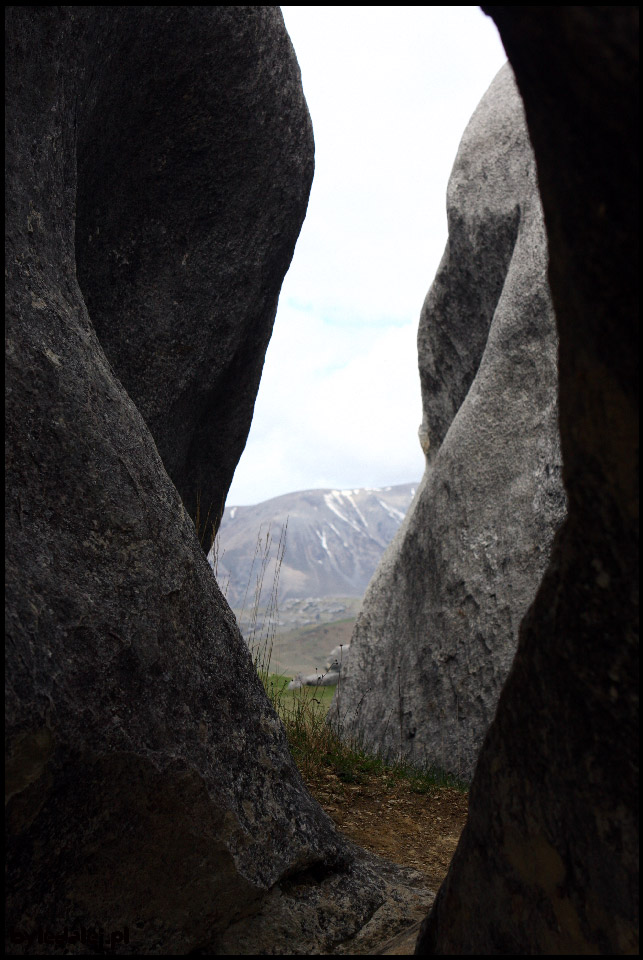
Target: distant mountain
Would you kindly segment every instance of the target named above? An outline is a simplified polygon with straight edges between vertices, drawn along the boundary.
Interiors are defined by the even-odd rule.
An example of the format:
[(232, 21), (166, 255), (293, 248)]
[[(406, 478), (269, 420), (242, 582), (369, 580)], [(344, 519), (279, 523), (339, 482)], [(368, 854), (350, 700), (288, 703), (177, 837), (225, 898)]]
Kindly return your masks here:
[(279, 572), (279, 600), (309, 597), (362, 597), (384, 550), (395, 534), (411, 502), (418, 484), (409, 483), (390, 487), (341, 490), (311, 490), (287, 494), (253, 506), (225, 507), (217, 541), (209, 558), (230, 604), (236, 608), (243, 604), (247, 609), (253, 605), (258, 576), (262, 577), (261, 602), (267, 603), (274, 582), (279, 539), (287, 523), (284, 555)]

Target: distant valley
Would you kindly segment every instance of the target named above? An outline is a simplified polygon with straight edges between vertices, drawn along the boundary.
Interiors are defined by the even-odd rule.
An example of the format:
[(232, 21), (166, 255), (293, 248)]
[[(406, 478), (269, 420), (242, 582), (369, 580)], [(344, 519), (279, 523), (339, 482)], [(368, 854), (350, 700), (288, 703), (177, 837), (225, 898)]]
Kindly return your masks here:
[[(230, 506), (225, 509), (217, 539), (209, 557), (219, 583), (236, 614), (243, 633), (251, 645), (259, 643), (270, 630), (274, 636), (273, 661), (282, 672), (312, 671), (322, 666), (326, 655), (337, 643), (346, 643), (366, 588), (387, 545), (391, 542), (411, 503), (417, 487), (417, 482), (387, 487), (340, 490), (311, 490), (291, 493), (251, 506)], [(277, 613), (270, 613), (277, 587)]]

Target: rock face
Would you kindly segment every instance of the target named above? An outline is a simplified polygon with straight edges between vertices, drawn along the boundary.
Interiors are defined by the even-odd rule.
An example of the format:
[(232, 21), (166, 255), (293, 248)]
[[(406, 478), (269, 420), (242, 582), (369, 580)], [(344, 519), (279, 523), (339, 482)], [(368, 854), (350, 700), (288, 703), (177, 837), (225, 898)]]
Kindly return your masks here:
[(217, 44), (214, 49), (201, 7), (168, 7), (147, 16), (153, 23), (153, 34), (135, 8), (122, 7), (95, 13), (101, 70), (88, 67), (78, 134), (77, 255), (78, 280), (93, 323), (108, 360), (149, 427), (165, 467), (193, 519), (200, 499), (201, 520), (220, 517), (236, 464), (245, 445), (282, 279), (289, 265), (305, 212), (313, 174), (312, 128), (289, 40), (273, 7), (221, 8), (216, 16)]
[[(183, 503), (165, 468), (147, 424), (106, 357), (77, 281), (78, 260), (90, 300), (126, 346), (131, 331), (142, 369), (150, 354), (158, 394), (176, 431), (172, 397), (195, 401), (184, 425), (192, 438), (178, 460), (197, 470), (192, 452), (213, 396), (251, 352), (251, 375), (241, 390), (242, 422), (247, 422), (277, 293), (302, 218), (312, 167), (310, 128), (294, 55), (277, 8), (11, 7), (7, 13), (6, 678), (7, 918), (12, 944), (22, 944), (40, 928), (50, 937), (84, 928), (129, 935), (128, 953), (235, 952), (225, 933), (243, 919), (248, 952), (265, 947), (265, 924), (258, 912), (267, 896), (272, 904), (271, 949), (323, 952), (381, 918), (386, 934), (417, 902), (429, 902), (416, 874), (397, 872), (347, 845), (305, 789), (290, 756), (282, 727), (264, 694), (232, 614), (217, 587)], [(202, 316), (205, 286), (189, 271), (212, 251), (212, 302), (220, 305), (247, 282), (257, 303), (227, 335)], [(199, 399), (192, 394), (170, 322), (174, 316), (193, 360), (200, 317), (203, 340), (222, 339), (222, 361)], [(248, 224), (253, 189), (261, 191), (260, 240), (218, 232), (232, 220)], [(277, 129), (275, 150), (296, 178), (283, 192), (283, 172), (272, 181), (272, 152), (259, 176), (266, 136)], [(182, 268), (196, 285), (194, 319), (167, 303), (178, 291)], [(217, 440), (243, 434), (224, 397), (216, 411)], [(103, 229), (103, 214), (109, 240), (100, 260), (92, 252)], [(266, 253), (266, 221), (284, 236)], [(213, 207), (219, 175), (233, 178)], [(235, 461), (235, 441), (225, 448), (225, 471)], [(208, 344), (197, 365), (200, 375), (212, 348)], [(77, 195), (80, 199), (78, 233), (73, 223)], [(48, 941), (35, 952), (57, 951)], [(332, 909), (332, 924), (319, 919)]]
[(521, 102), (508, 64), (499, 73), (475, 113), (463, 137), (449, 183), (447, 203), (449, 234), (447, 249), (421, 315), (418, 338), (424, 414), (420, 436), (427, 455), (427, 470), (410, 511), (370, 584), (352, 638), (351, 652), (332, 716), (370, 748), (435, 764), (469, 779), (516, 649), (519, 624), (534, 596), (548, 560), (552, 539), (565, 511), (557, 423), (557, 381), (555, 324), (546, 280), (547, 248), (534, 164)]
[(520, 88), (536, 159), (550, 252), (549, 278), (560, 341), (560, 431), (569, 514), (554, 543), (551, 559), (536, 598), (522, 624), (517, 653), (478, 761), (470, 795), (469, 818), (447, 876), (415, 949), (418, 955), (452, 954), (611, 955), (638, 954), (638, 315), (638, 86), (638, 7), (502, 7), (485, 7), (497, 23)]

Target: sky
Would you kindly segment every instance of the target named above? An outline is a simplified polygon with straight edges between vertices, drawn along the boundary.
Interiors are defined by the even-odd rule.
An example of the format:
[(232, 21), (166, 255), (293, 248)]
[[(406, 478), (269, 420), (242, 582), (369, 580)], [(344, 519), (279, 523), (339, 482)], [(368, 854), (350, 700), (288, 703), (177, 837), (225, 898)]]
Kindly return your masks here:
[(446, 188), (460, 139), (475, 108), (507, 58), (493, 22), (476, 7), (396, 6), (283, 6), (281, 11), (298, 59), (315, 138), (315, 174), (307, 212), (290, 268), (283, 283), (273, 334), (267, 353), (250, 434), (227, 499), (229, 506), (253, 504), (287, 493), (304, 489), (379, 487), (420, 480), (425, 464), (416, 433), (422, 417), (416, 341), (420, 311), (443, 254), (447, 237)]

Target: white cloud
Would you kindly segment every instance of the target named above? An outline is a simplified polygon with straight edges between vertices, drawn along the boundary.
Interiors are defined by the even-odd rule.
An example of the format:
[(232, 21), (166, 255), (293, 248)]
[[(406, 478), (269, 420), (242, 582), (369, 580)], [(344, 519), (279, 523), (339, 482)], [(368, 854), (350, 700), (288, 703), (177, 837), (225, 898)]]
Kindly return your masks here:
[(475, 107), (506, 58), (493, 23), (476, 7), (281, 7), (299, 62), (315, 135), (316, 170), (307, 216), (284, 284), (273, 337), (269, 347), (250, 437), (227, 502), (251, 503), (294, 490), (323, 486), (375, 486), (418, 479), (424, 466), (416, 434), (421, 412), (415, 341), (420, 308), (439, 263), (446, 239), (446, 185), (460, 139)]
[(423, 459), (416, 433), (421, 417), (415, 323), (402, 326), (346, 326), (325, 323), (319, 315), (289, 305), (279, 310), (279, 319), (269, 347), (249, 444), (235, 475), (235, 486), (227, 502), (237, 504), (251, 503), (299, 488), (374, 486), (416, 480), (422, 475)]

